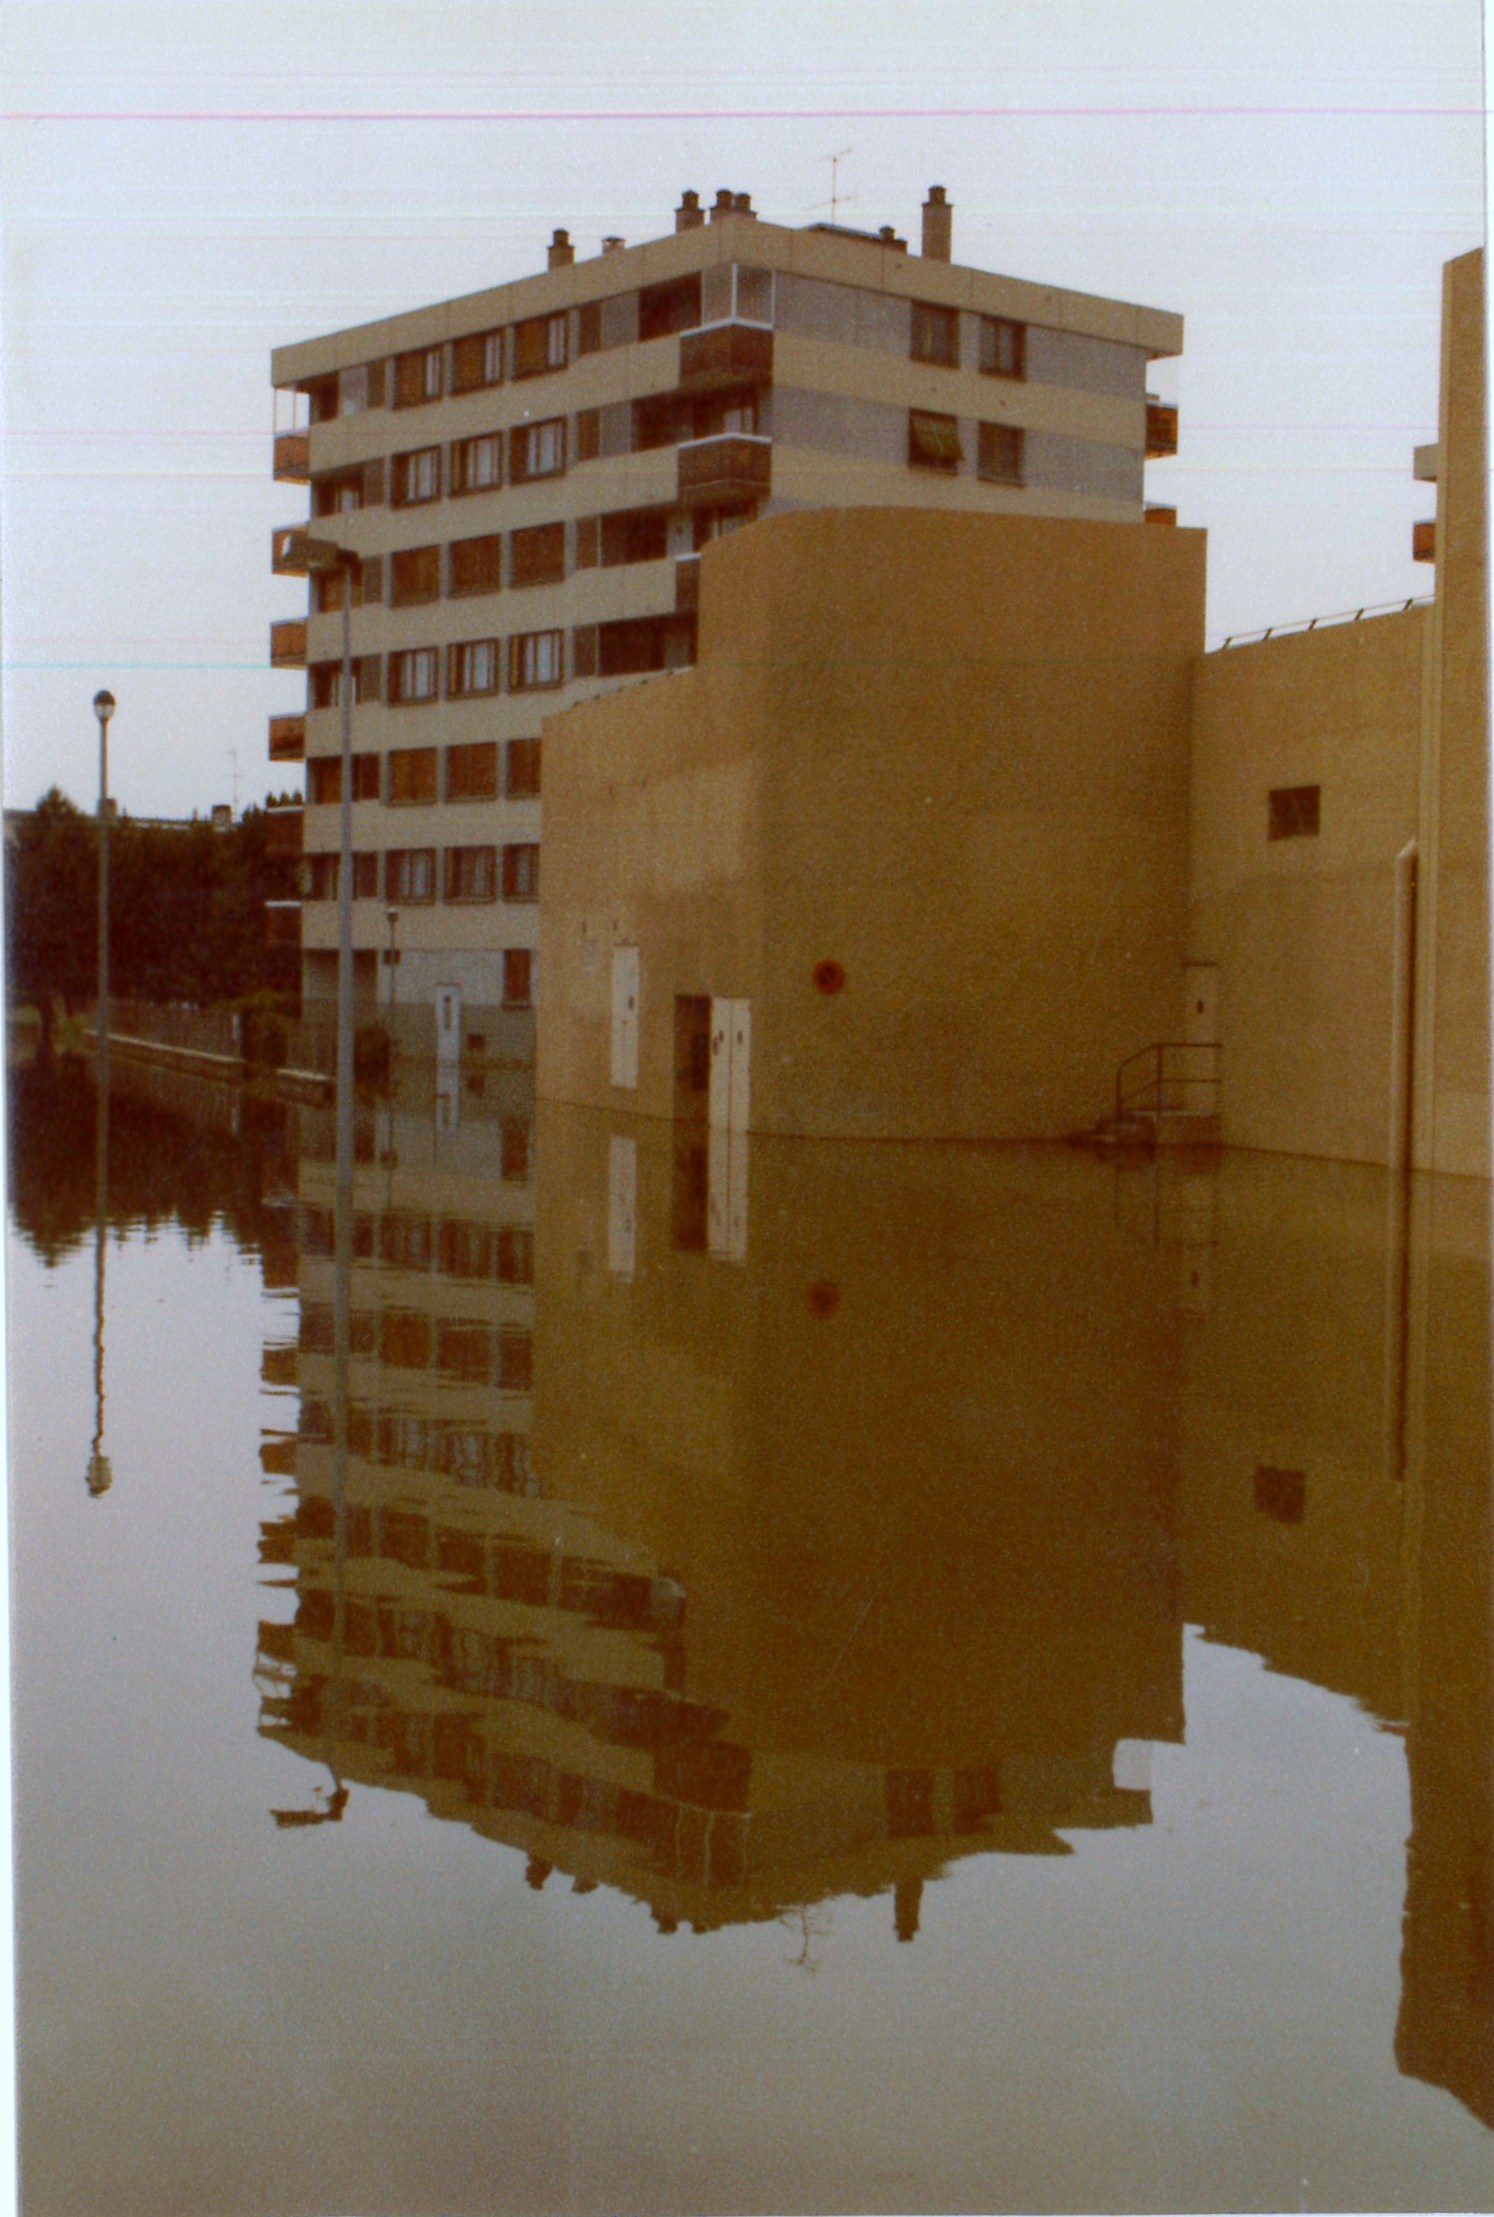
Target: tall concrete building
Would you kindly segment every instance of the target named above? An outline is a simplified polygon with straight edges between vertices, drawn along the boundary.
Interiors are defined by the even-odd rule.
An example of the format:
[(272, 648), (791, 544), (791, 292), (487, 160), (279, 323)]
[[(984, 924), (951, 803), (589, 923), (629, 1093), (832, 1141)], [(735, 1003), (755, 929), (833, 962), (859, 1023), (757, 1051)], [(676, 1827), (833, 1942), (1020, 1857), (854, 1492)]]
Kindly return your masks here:
[[(1181, 350), (1178, 316), (978, 271), (953, 262), (949, 201), (931, 188), (917, 255), (897, 235), (760, 222), (746, 195), (722, 192), (708, 211), (686, 192), (671, 236), (629, 249), (617, 238), (584, 261), (557, 230), (543, 274), (276, 351), (272, 372), (291, 419), (275, 440), (276, 477), (309, 485), (312, 528), (359, 558), (354, 597), (354, 926), (358, 996), (395, 1002), (403, 1042), (450, 1056), (523, 1053), (531, 1043), (537, 972), (542, 717), (626, 680), (694, 663), (699, 551), (757, 516), (798, 509), (910, 507), (1116, 522), (1172, 519), (1144, 502), (1144, 460), (1176, 451), (1176, 410), (1147, 398), (1147, 363)], [(308, 612), (272, 627), (272, 661), (307, 670), (306, 711), (271, 719), (271, 758), (307, 762), (302, 983), (311, 1004), (334, 994), (340, 775), (341, 575), (313, 579)], [(276, 568), (297, 570), (299, 524), (275, 534)]]

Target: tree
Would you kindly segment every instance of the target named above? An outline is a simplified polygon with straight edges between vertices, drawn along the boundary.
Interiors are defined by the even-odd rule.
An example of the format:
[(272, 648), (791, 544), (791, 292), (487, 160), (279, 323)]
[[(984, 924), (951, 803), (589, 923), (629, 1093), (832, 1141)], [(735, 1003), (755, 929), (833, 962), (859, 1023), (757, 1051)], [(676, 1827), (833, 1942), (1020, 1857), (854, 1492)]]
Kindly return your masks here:
[(8, 970), (12, 999), (36, 1003), (41, 1015), (43, 1052), (51, 1050), (54, 1003), (60, 997), (66, 1009), (92, 997), (96, 986), (97, 898), (97, 828), (54, 785), (29, 816), (19, 819), (9, 850), (6, 874), (6, 937)]

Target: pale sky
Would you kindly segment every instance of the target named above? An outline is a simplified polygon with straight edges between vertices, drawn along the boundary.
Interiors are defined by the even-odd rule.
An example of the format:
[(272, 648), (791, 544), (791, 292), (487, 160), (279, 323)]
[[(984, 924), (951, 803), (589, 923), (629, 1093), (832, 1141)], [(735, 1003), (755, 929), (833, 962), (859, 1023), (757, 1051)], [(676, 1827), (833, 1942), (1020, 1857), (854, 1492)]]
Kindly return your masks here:
[(27, 806), (53, 781), (90, 806), (98, 788), (94, 690), (112, 687), (111, 787), (133, 813), (180, 814), (289, 783), (267, 763), (267, 716), (303, 705), (304, 679), (267, 668), (269, 621), (304, 608), (304, 588), (268, 573), (270, 528), (305, 516), (305, 490), (270, 480), (272, 346), (533, 272), (557, 223), (590, 255), (609, 231), (634, 242), (668, 232), (681, 188), (748, 190), (763, 217), (794, 226), (828, 216), (831, 154), (841, 150), (842, 221), (916, 237), (927, 185), (943, 182), (955, 206), (955, 260), (1182, 312), (1185, 355), (1153, 369), (1153, 389), (1181, 403), (1180, 459), (1148, 468), (1148, 494), (1210, 532), (1209, 637), (1430, 591), (1431, 571), (1410, 561), (1411, 524), (1435, 502), (1411, 477), (1411, 447), (1435, 437), (1440, 265), (1483, 237), (1480, 0), (899, 0), (736, 0), (725, 10), (639, 0), (413, 4), (405, 0), (9, 0), (1, 16), (4, 474), (2, 573), (5, 801)]

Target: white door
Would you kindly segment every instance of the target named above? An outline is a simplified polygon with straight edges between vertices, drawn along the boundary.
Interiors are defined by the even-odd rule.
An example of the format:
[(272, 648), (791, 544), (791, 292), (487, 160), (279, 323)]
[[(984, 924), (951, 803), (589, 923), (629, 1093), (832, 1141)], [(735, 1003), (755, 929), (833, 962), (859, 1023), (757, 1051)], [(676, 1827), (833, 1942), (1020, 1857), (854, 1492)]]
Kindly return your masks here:
[(713, 998), (711, 1005), (709, 1119), (712, 1128), (743, 1132), (748, 1128), (750, 1100), (750, 1002), (745, 999)]
[(749, 1140), (746, 1132), (716, 1127), (708, 1135), (707, 1251), (717, 1259), (745, 1263), (747, 1247), (747, 1185)]
[(638, 947), (618, 946), (613, 949), (611, 1000), (611, 1081), (614, 1086), (635, 1089), (638, 1083), (639, 1042), (638, 1021), (640, 973)]
[(435, 999), (437, 1062), (445, 1064), (459, 1062), (461, 1051), (461, 998), (459, 989), (454, 986), (443, 985), (436, 988)]

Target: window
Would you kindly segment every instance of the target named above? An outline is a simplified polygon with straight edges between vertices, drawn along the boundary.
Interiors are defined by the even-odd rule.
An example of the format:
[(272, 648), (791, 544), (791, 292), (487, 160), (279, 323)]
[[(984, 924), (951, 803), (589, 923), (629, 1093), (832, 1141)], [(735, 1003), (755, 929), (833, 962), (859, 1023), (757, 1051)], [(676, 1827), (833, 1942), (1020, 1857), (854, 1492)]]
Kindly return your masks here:
[(576, 420), (576, 458), (579, 463), (598, 458), (601, 451), (601, 412), (598, 407), (577, 412)]
[(1253, 1485), (1255, 1506), (1260, 1512), (1281, 1523), (1296, 1524), (1303, 1522), (1305, 1515), (1306, 1475), (1303, 1471), (1256, 1466)]
[[(341, 756), (311, 758), (307, 764), (309, 801), (314, 805), (338, 804), (341, 797)], [(364, 752), (352, 756), (352, 797), (354, 801), (379, 798), (380, 786), (380, 758), (376, 753)]]
[(772, 325), (774, 313), (774, 273), (770, 268), (739, 265), (736, 271), (736, 299), (735, 310), (737, 319), (767, 325)]
[(506, 845), (503, 850), (503, 898), (508, 901), (535, 901), (539, 894), (539, 848), (536, 843)]
[(508, 740), (505, 747), (505, 791), (509, 798), (538, 796), (540, 790), (541, 752), (542, 741), (538, 738)]
[(456, 597), (500, 590), (501, 581), (502, 541), (500, 533), (453, 541), (450, 548), (450, 593)]
[(1268, 841), (1298, 837), (1317, 837), (1320, 831), (1320, 785), (1270, 790), (1268, 798)]
[(449, 902), (493, 902), (497, 894), (496, 849), (491, 846), (448, 848), (445, 852), (444, 898)]
[(450, 696), (456, 698), (496, 693), (499, 687), (500, 643), (496, 638), (455, 644), (450, 650), (448, 691)]
[(510, 472), (513, 482), (520, 483), (563, 473), (566, 466), (565, 419), (557, 418), (530, 425), (516, 427), (510, 435)]
[(534, 1235), (531, 1227), (505, 1225), (498, 1228), (497, 1263), (497, 1278), (506, 1283), (529, 1284), (533, 1282), (534, 1266)]
[(373, 406), (383, 404), (383, 363), (373, 363), (342, 370), (338, 379), (338, 412), (342, 415), (361, 413)]
[(511, 665), (510, 684), (512, 690), (521, 691), (555, 687), (563, 684), (563, 632), (556, 629), (517, 635), (510, 640)]
[(453, 393), (464, 393), (502, 383), (504, 373), (503, 334), (500, 329), (488, 332), (464, 336), (454, 342), (452, 387)]
[(305, 898), (312, 900), (337, 900), (340, 872), (340, 856), (336, 853), (314, 853), (305, 857), (303, 880), (305, 887)]
[(353, 899), (377, 899), (379, 879), (379, 855), (371, 852), (358, 852), (353, 855)]
[(485, 742), (450, 746), (446, 751), (446, 800), (450, 802), (496, 798), (497, 792), (497, 742)]
[(388, 756), (388, 802), (391, 806), (433, 803), (437, 798), (438, 752), (433, 746), (415, 749), (394, 749)]
[(313, 513), (319, 519), (338, 514), (355, 512), (364, 505), (364, 476), (361, 469), (320, 477), (314, 481), (312, 499)]
[(617, 511), (600, 518), (600, 556), (602, 567), (662, 559), (667, 554), (668, 532), (668, 512), (662, 509)]
[(914, 302), (912, 306), (911, 337), (911, 358), (916, 361), (944, 366), (957, 366), (959, 357), (958, 313), (955, 309)]
[(451, 486), (454, 496), (495, 489), (502, 485), (502, 433), (491, 433), (455, 443), (452, 448)]
[[(314, 709), (337, 708), (341, 703), (342, 664), (337, 661), (313, 664), (308, 674), (309, 706)], [(354, 659), (352, 666), (352, 700), (354, 705), (378, 698), (377, 657), (360, 657)]]
[(563, 580), (565, 573), (565, 525), (558, 521), (515, 531), (510, 538), (510, 584), (516, 588)]
[(440, 547), (432, 545), (395, 552), (390, 559), (390, 605), (396, 607), (432, 601), (440, 596)]
[(436, 346), (399, 355), (394, 364), (395, 408), (404, 408), (440, 399), (443, 389), (442, 347)]
[(435, 849), (389, 850), (385, 858), (385, 894), (388, 901), (412, 904), (432, 902), (435, 896)]
[(568, 315), (561, 313), (525, 320), (514, 327), (514, 375), (517, 380), (564, 368), (568, 359)]
[(437, 445), (393, 457), (393, 481), (392, 502), (395, 507), (423, 504), (439, 499), (441, 491), (441, 450)]
[(603, 345), (602, 322), (602, 305), (598, 300), (583, 304), (578, 311), (577, 336), (577, 355), (587, 355), (601, 350)]
[(1020, 427), (983, 423), (978, 426), (978, 473), (981, 479), (992, 482), (1020, 485), (1022, 481), (1023, 433)]
[(408, 650), (390, 656), (390, 701), (396, 704), (410, 704), (432, 702), (438, 697), (438, 650), (433, 647)]
[[(531, 1128), (528, 1120), (520, 1117), (504, 1117), (500, 1127), (500, 1175), (506, 1183), (525, 1183), (529, 1176), (531, 1148)], [(505, 951), (505, 1005), (529, 1007), (533, 972), (533, 958), (529, 950)], [(509, 998), (508, 983), (510, 979), (525, 986), (522, 998)]]
[(954, 417), (920, 411), (909, 411), (909, 462), (911, 466), (929, 468), (952, 474), (957, 471), (962, 455), (958, 425)]
[(639, 339), (647, 340), (696, 328), (701, 322), (701, 278), (696, 274), (647, 287), (639, 295)]
[(532, 1335), (528, 1332), (503, 1327), (498, 1334), (498, 1386), (501, 1391), (527, 1393), (532, 1389), (533, 1373), (533, 1354)]
[(1016, 379), (1025, 379), (1025, 348), (1026, 326), (1019, 322), (999, 317), (982, 317), (980, 327), (979, 368), (985, 374)]

